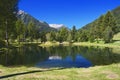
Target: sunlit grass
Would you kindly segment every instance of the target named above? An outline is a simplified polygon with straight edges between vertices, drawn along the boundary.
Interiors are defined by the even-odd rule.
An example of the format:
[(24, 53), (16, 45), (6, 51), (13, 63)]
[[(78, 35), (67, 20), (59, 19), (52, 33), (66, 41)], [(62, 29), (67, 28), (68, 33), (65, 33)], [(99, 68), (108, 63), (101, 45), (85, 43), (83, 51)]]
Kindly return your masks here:
[(45, 47), (54, 46), (59, 46), (59, 42), (51, 42), (47, 41), (49, 42), (41, 43), (39, 46)]
[(115, 35), (114, 34), (113, 40), (120, 40), (120, 32), (118, 33)]
[(66, 42), (61, 43), (57, 42), (46, 42), (39, 45), (40, 46), (44, 47), (57, 46), (61, 45), (66, 46), (70, 46), (68, 45), (75, 46), (94, 46), (107, 47), (116, 48), (120, 48), (120, 42), (108, 43), (106, 44), (102, 41), (98, 43), (96, 42), (93, 43), (89, 42), (76, 42), (72, 43)]
[(79, 46), (95, 46), (106, 47), (119, 48), (120, 48), (120, 43), (115, 44), (113, 43), (104, 44), (102, 43), (96, 43), (84, 42), (76, 42), (72, 44), (77, 46), (81, 45)]
[[(120, 78), (120, 63), (116, 63), (118, 64), (113, 64), (105, 66), (98, 66), (87, 68), (72, 68), (58, 69), (60, 68), (56, 69), (58, 68), (52, 69), (54, 68), (50, 69), (44, 69), (32, 67), (27, 68), (29, 67), (20, 66), (22, 67), (6, 67), (0, 66), (0, 76), (10, 75), (13, 74), (17, 74), (19, 75), (14, 75), (10, 77), (6, 78), (1, 78), (4, 80), (4, 79), (15, 80), (112, 80), (110, 79), (115, 80), (119, 80)], [(25, 74), (18, 74), (20, 73), (27, 73)], [(33, 72), (32, 74), (32, 71), (36, 71), (37, 72)], [(29, 73), (30, 71), (31, 73)]]

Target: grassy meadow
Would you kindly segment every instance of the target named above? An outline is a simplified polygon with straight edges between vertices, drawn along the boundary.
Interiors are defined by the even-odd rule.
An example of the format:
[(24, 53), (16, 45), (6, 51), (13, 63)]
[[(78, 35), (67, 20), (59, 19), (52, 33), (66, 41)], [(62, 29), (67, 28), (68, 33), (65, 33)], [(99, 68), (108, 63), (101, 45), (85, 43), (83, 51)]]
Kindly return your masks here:
[(116, 64), (113, 64), (105, 66), (98, 66), (87, 68), (58, 68), (44, 69), (32, 67), (23, 67), (25, 66), (19, 67), (6, 67), (0, 66), (0, 79), (5, 80), (120, 80), (120, 63)]

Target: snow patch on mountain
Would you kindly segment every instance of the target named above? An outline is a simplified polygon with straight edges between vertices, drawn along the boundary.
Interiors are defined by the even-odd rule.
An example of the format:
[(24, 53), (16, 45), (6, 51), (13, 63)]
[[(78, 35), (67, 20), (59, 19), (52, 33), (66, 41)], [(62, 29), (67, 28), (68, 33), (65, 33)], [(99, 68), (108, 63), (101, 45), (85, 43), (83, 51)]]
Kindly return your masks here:
[(19, 10), (17, 14), (19, 15), (23, 14), (27, 14), (25, 11), (21, 10)]
[(49, 26), (56, 29), (61, 29), (59, 28), (65, 27), (64, 24), (49, 24)]

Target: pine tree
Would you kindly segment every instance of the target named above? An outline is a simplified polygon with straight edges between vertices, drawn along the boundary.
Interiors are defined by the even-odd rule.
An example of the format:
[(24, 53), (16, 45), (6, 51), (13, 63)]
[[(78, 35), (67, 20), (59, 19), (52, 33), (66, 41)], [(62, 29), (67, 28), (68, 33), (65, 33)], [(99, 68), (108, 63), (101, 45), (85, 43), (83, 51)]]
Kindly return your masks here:
[[(108, 43), (112, 41), (113, 36), (116, 32), (116, 27), (117, 29), (116, 22), (116, 21), (114, 17), (111, 13), (112, 12), (108, 11), (104, 18), (104, 21), (103, 26), (105, 30), (102, 32), (104, 33), (103, 38), (106, 43)], [(107, 30), (108, 30), (108, 31), (107, 32)], [(109, 39), (109, 40), (108, 41), (108, 39)]]
[(67, 28), (61, 28), (59, 32), (59, 40), (60, 42), (67, 41), (68, 33), (68, 32)]
[(72, 42), (72, 35), (70, 31), (67, 38), (68, 43), (69, 42)]
[(88, 37), (90, 42), (94, 42), (94, 41), (97, 37), (98, 36), (97, 33), (97, 29), (96, 31), (97, 27), (96, 26), (92, 28), (91, 28), (89, 32)]
[(47, 33), (46, 36), (47, 41), (52, 41), (51, 38), (51, 34), (49, 33)]
[(21, 35), (24, 36), (24, 28), (25, 30), (24, 26), (25, 27), (23, 22), (21, 20), (17, 20), (16, 23), (16, 32), (19, 39), (18, 42), (19, 40), (19, 45), (20, 43), (20, 37)]
[(56, 39), (56, 32), (52, 31), (50, 33), (51, 37), (51, 41), (57, 40)]
[(102, 15), (97, 21), (97, 36), (98, 38), (102, 38), (103, 34), (102, 33), (105, 29), (104, 25), (103, 27), (104, 19), (104, 15)]
[(9, 44), (9, 37), (15, 28), (15, 23), (17, 19), (16, 16), (18, 8), (17, 6), (19, 1), (20, 0), (1, 0), (0, 3), (0, 20), (1, 24), (0, 29), (4, 31), (2, 32), (4, 32), (6, 36), (5, 36), (7, 44), (8, 47)]
[(105, 30), (104, 33), (105, 34), (104, 39), (105, 43), (107, 43), (111, 42), (113, 37), (113, 33), (112, 28), (108, 26)]
[(73, 26), (71, 32), (72, 40), (75, 41), (76, 37), (76, 33), (77, 29), (76, 31), (76, 26)]
[(45, 42), (44, 43), (47, 41), (46, 36), (46, 32), (41, 32), (40, 35), (41, 42)]
[(35, 38), (36, 28), (35, 24), (31, 21), (32, 22), (29, 22), (27, 27), (28, 31), (28, 35), (30, 38), (32, 43), (32, 40)]
[(86, 30), (80, 30), (77, 34), (77, 39), (78, 37), (77, 41), (82, 42), (88, 41), (89, 37), (88, 36), (88, 31)]

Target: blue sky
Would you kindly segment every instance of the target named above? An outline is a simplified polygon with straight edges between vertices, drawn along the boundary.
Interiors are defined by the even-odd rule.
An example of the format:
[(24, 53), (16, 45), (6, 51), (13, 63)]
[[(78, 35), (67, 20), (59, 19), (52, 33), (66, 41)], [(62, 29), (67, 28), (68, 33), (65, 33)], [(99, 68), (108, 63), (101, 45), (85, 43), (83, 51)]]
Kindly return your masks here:
[(87, 24), (93, 21), (101, 15), (106, 13), (108, 10), (112, 10), (117, 7), (120, 6), (120, 0), (21, 0), (19, 4), (19, 9), (22, 10), (23, 10), (39, 20), (44, 21), (45, 21), (50, 24), (63, 24), (70, 28), (74, 25), (78, 28), (76, 29), (78, 29)]

